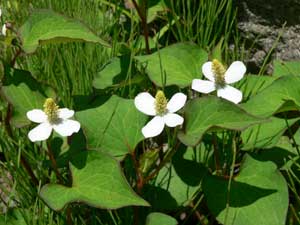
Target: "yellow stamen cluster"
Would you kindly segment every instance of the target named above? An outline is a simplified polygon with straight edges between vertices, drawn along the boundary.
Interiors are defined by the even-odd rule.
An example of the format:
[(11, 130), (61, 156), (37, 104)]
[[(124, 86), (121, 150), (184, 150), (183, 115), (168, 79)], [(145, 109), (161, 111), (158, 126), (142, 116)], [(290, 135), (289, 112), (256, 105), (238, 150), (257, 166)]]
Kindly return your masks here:
[(48, 120), (50, 123), (54, 123), (58, 122), (59, 118), (58, 115), (58, 111), (59, 107), (52, 98), (47, 98), (45, 101), (44, 106), (43, 104), (45, 114), (47, 115), (48, 119)]
[(215, 58), (212, 62), (212, 71), (215, 77), (215, 83), (217, 87), (217, 88), (221, 88), (225, 86), (226, 85), (225, 80), (225, 75), (224, 77), (226, 70), (226, 68), (216, 59)]
[(167, 100), (163, 92), (164, 91), (157, 91), (155, 98), (156, 102), (155, 100), (155, 108), (156, 112), (158, 115), (162, 115), (166, 113), (167, 111)]

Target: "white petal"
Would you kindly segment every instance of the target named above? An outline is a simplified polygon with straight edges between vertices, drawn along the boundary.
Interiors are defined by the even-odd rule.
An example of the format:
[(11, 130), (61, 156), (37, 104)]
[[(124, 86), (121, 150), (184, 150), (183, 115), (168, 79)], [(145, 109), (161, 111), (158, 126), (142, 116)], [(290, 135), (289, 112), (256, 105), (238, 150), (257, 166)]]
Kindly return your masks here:
[(167, 104), (167, 108), (169, 112), (173, 112), (172, 113), (177, 111), (182, 108), (185, 104), (187, 97), (187, 96), (182, 93), (175, 93), (177, 94), (173, 95), (169, 102)]
[(198, 79), (194, 79), (192, 82), (192, 89), (202, 93), (206, 93), (206, 94), (211, 92), (215, 90), (216, 89), (215, 87), (215, 83), (211, 81), (202, 80)]
[(152, 116), (156, 115), (155, 106), (155, 98), (148, 93), (147, 92), (143, 92), (143, 93), (138, 94), (135, 98), (134, 102), (137, 109), (142, 112), (146, 114), (146, 115), (150, 115)]
[(58, 117), (62, 119), (67, 119), (73, 116), (74, 115), (74, 111), (72, 110), (67, 109), (69, 108), (60, 108), (62, 109), (58, 109)]
[(0, 18), (2, 15), (2, 10), (0, 8)]
[(240, 102), (242, 99), (242, 92), (239, 90), (235, 88), (228, 85), (225, 88), (217, 90), (217, 94), (218, 96), (228, 100), (236, 104)]
[(234, 83), (242, 79), (246, 71), (246, 68), (242, 61), (236, 61), (232, 63), (225, 73), (225, 82), (228, 84)]
[(5, 23), (2, 27), (2, 30), (1, 31), (4, 36), (6, 36), (6, 32), (7, 30), (6, 25)]
[(46, 121), (47, 120), (47, 116), (44, 111), (43, 111), (39, 109), (33, 109), (35, 110), (28, 111), (26, 114), (27, 118), (32, 121), (37, 123), (41, 123)]
[(47, 122), (45, 122), (38, 125), (38, 126), (33, 129), (28, 133), (28, 137), (32, 142), (45, 140), (48, 139), (51, 133), (52, 129), (51, 125)]
[(164, 120), (165, 124), (169, 127), (175, 127), (179, 125), (183, 124), (184, 120), (180, 115), (172, 113), (169, 113), (164, 116)]
[(142, 132), (145, 138), (154, 137), (158, 135), (163, 131), (164, 125), (164, 121), (163, 117), (159, 116), (156, 116), (151, 120), (142, 128)]
[(212, 62), (210, 61), (205, 63), (202, 66), (202, 72), (205, 77), (211, 81), (215, 82), (213, 81), (215, 81), (214, 75), (212, 69)]
[(56, 132), (62, 136), (69, 136), (73, 134), (73, 133), (77, 133), (80, 129), (80, 124), (79, 122), (74, 120), (66, 119), (67, 120), (63, 120), (58, 124), (54, 124), (53, 127)]

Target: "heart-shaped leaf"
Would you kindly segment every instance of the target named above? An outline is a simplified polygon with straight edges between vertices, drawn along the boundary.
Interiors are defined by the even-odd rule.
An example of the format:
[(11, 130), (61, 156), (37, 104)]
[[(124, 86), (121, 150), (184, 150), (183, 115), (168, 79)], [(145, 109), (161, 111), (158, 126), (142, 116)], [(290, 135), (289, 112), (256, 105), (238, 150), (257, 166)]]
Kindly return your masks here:
[(101, 150), (109, 153), (117, 157), (121, 157), (133, 150), (140, 141), (144, 139), (141, 130), (147, 120), (147, 116), (141, 113), (135, 108), (133, 100), (121, 98), (113, 95), (109, 100), (102, 105), (97, 107), (77, 112), (76, 117), (81, 124), (87, 139), (87, 144), (89, 149)]
[(271, 85), (264, 89), (244, 104), (241, 105), (246, 111), (254, 115), (266, 117), (270, 116), (280, 111), (285, 111), (293, 109), (300, 109), (300, 91), (299, 87), (300, 83), (300, 76), (295, 76), (289, 75), (291, 76), (284, 76), (274, 81)]
[[(288, 189), (287, 184), (284, 178), (277, 169), (276, 165), (272, 162), (269, 161), (265, 162), (257, 161), (247, 154), (241, 168), (239, 175), (233, 180), (231, 185), (230, 194), (228, 194), (228, 181), (219, 177), (210, 175), (205, 177), (203, 181), (203, 188), (208, 205), (209, 208), (221, 224), (244, 225), (255, 225), (259, 224), (266, 225), (285, 225), (289, 199), (288, 198)], [(228, 208), (225, 207), (228, 203)]]
[(176, 225), (179, 223), (174, 218), (168, 215), (161, 213), (157, 212), (153, 212), (148, 215), (146, 219), (146, 225)]
[(206, 62), (208, 57), (207, 53), (194, 44), (183, 43), (179, 43), (164, 48), (150, 55), (134, 57), (146, 67), (146, 71), (149, 77), (156, 85), (160, 86), (164, 86), (176, 85), (180, 87), (186, 87), (191, 85), (193, 79), (201, 77), (201, 68), (202, 64)]
[(273, 76), (275, 77), (279, 77), (287, 75), (300, 75), (300, 61), (292, 61), (286, 62), (279, 60), (274, 60), (274, 69)]
[(54, 97), (54, 93), (52, 89), (47, 86), (44, 86), (36, 80), (31, 76), (30, 72), (22, 70), (14, 69), (10, 68), (6, 68), (5, 73), (5, 78), (3, 82), (3, 86), (1, 87), (1, 91), (6, 100), (10, 102), (13, 106), (13, 111), (11, 121), (13, 125), (17, 127), (21, 127), (32, 123), (27, 119), (26, 114), (29, 110), (42, 108), (47, 94), (51, 96), (48, 97)]
[(99, 151), (85, 151), (87, 152), (82, 152), (76, 155), (70, 164), (70, 169), (72, 176), (72, 186), (68, 187), (57, 184), (48, 184), (42, 187), (40, 194), (41, 198), (54, 210), (62, 210), (66, 204), (74, 202), (82, 202), (95, 207), (110, 209), (114, 209), (126, 206), (135, 205), (144, 206), (148, 206), (148, 203), (134, 193), (121, 171), (119, 164), (115, 159)]
[(185, 108), (185, 127), (184, 131), (179, 132), (178, 136), (181, 142), (185, 144), (185, 145), (194, 146), (200, 141), (204, 133), (210, 129), (215, 127), (241, 131), (252, 125), (259, 123), (264, 122), (264, 119), (259, 118), (252, 115), (248, 113), (240, 107), (228, 101), (212, 96), (208, 96), (200, 98), (188, 102)]
[(21, 28), (20, 31), (23, 47), (23, 48), (26, 53), (30, 53), (34, 52), (40, 44), (75, 41), (82, 41), (98, 43), (109, 48), (109, 44), (97, 36), (83, 24), (73, 19), (67, 18), (61, 15), (49, 10), (36, 10), (32, 14)]

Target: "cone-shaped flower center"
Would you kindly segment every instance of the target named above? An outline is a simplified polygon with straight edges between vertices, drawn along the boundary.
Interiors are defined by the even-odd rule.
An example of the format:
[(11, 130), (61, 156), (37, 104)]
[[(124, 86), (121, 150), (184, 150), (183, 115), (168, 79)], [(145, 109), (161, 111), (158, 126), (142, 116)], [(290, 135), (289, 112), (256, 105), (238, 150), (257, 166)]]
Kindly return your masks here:
[(57, 123), (59, 121), (58, 112), (59, 107), (52, 98), (47, 98), (43, 106), (44, 107), (44, 111), (48, 118), (48, 121), (53, 124), (53, 123)]
[(155, 100), (155, 108), (156, 112), (158, 115), (162, 115), (166, 113), (167, 111), (167, 100), (163, 92), (164, 91), (157, 91), (155, 98), (156, 102)]
[(215, 58), (212, 62), (212, 71), (214, 75), (215, 79), (215, 84), (217, 89), (225, 87), (226, 83), (225, 82), (225, 76), (224, 76), (226, 71), (225, 67), (216, 59)]

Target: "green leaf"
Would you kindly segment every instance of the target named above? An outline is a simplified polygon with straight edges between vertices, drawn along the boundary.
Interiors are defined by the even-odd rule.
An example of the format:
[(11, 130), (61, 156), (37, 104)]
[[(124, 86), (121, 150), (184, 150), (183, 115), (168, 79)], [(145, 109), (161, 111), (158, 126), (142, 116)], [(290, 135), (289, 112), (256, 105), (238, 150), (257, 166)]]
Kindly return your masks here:
[(247, 102), (241, 105), (245, 110), (254, 115), (265, 117), (268, 117), (278, 112), (286, 111), (294, 109), (295, 110), (299, 110), (300, 102), (300, 89), (298, 88), (300, 84), (300, 76), (294, 76), (284, 76), (276, 80), (269, 86), (261, 91)]
[(42, 187), (40, 194), (41, 197), (46, 203), (50, 207), (55, 210), (61, 210), (68, 204), (74, 202), (82, 202), (94, 207), (110, 209), (116, 209), (122, 207), (131, 205), (148, 206), (148, 203), (134, 193), (121, 171), (119, 163), (114, 159), (106, 154), (96, 151), (87, 151), (78, 154), (70, 164), (70, 169), (72, 176), (72, 186), (68, 187), (57, 184), (48, 184)]
[(270, 120), (265, 123), (252, 126), (252, 127), (248, 128), (244, 131), (243, 131), (241, 136), (243, 141), (243, 150), (250, 150), (256, 148), (270, 148), (275, 146), (283, 134), (288, 128), (287, 123), (290, 127), (291, 126), (296, 122), (300, 119), (299, 118), (287, 120), (273, 117)]
[(185, 127), (184, 131), (179, 131), (178, 136), (179, 140), (186, 145), (195, 146), (201, 139), (205, 132), (206, 132), (211, 128), (222, 128), (241, 131), (252, 125), (259, 123), (264, 122), (264, 120), (260, 118), (254, 116), (248, 113), (236, 104), (230, 102), (214, 96), (205, 96), (207, 97), (198, 98), (191, 101), (186, 104), (185, 109)]
[(20, 210), (16, 208), (11, 210), (10, 210), (5, 214), (0, 214), (0, 224), (11, 225), (27, 225), (27, 224)]
[(174, 156), (172, 158), (172, 164), (168, 164), (161, 169), (156, 179), (154, 184), (148, 185), (146, 188), (146, 198), (150, 203), (152, 207), (157, 210), (174, 210), (182, 206), (186, 206), (194, 196), (200, 188), (200, 184), (202, 179), (207, 172), (207, 170), (203, 164), (198, 161), (199, 157), (196, 156), (195, 151), (191, 148), (181, 145)]
[(146, 219), (146, 225), (176, 225), (178, 224), (177, 220), (170, 216), (162, 213), (154, 212), (148, 215)]
[(292, 61), (286, 62), (279, 60), (274, 60), (274, 69), (273, 76), (275, 77), (279, 77), (287, 75), (300, 75), (299, 70), (300, 72), (300, 61)]
[(76, 117), (81, 124), (87, 139), (87, 144), (89, 149), (101, 150), (109, 153), (117, 157), (122, 157), (133, 150), (140, 141), (144, 139), (141, 130), (147, 120), (147, 116), (141, 113), (135, 108), (133, 99), (124, 99), (113, 95), (107, 102), (97, 107), (77, 112)]
[(135, 57), (142, 65), (146, 66), (146, 71), (150, 79), (158, 86), (162, 87), (165, 82), (165, 86), (176, 85), (180, 87), (186, 87), (191, 85), (193, 79), (197, 78), (201, 78), (201, 68), (202, 64), (206, 62), (208, 57), (207, 53), (194, 44), (183, 43), (179, 43), (164, 48), (150, 55), (141, 56)]
[(48, 87), (44, 86), (36, 80), (31, 76), (30, 72), (22, 70), (14, 69), (7, 68), (5, 72), (5, 78), (3, 82), (3, 86), (1, 88), (1, 92), (5, 99), (13, 105), (13, 111), (11, 121), (14, 126), (18, 127), (22, 127), (31, 123), (27, 118), (26, 114), (29, 110), (42, 108), (45, 100), (47, 97), (45, 91), (50, 91), (46, 93), (54, 97), (54, 92)]
[(129, 61), (124, 57), (121, 58), (115, 57), (99, 72), (95, 75), (93, 82), (93, 86), (98, 89), (104, 89), (106, 88), (122, 82), (126, 77), (129, 65)]
[[(288, 189), (287, 184), (283, 176), (277, 169), (275, 164), (269, 161), (265, 162), (261, 162), (254, 159), (250, 156), (246, 155), (245, 160), (242, 165), (239, 175), (233, 180), (231, 185), (230, 194), (227, 194), (228, 186), (228, 180), (223, 179), (220, 177), (210, 175), (204, 178), (203, 184), (203, 188), (208, 205), (209, 208), (217, 219), (221, 224), (244, 225), (259, 225), (285, 225), (289, 199), (288, 198)], [(226, 205), (228, 202), (229, 206), (226, 210)], [(226, 216), (227, 220), (225, 221)]]
[(75, 41), (82, 41), (98, 43), (106, 47), (109, 47), (109, 44), (97, 36), (83, 24), (73, 19), (67, 18), (61, 15), (49, 10), (36, 10), (32, 14), (21, 28), (20, 31), (24, 52), (29, 53), (33, 53), (37, 48), (39, 44)]

